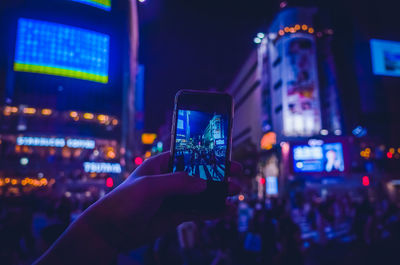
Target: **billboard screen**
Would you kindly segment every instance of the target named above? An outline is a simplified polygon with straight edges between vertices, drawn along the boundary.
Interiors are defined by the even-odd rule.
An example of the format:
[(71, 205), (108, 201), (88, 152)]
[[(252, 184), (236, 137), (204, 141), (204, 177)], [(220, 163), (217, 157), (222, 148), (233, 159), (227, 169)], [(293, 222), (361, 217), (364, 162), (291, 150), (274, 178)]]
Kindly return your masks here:
[(109, 51), (109, 45), (110, 39), (108, 35), (70, 26), (48, 22), (22, 18), (18, 20), (18, 26), (14, 65), (14, 71), (28, 72), (68, 77), (92, 81), (102, 83), (108, 83)]
[(371, 39), (370, 42), (371, 49), (372, 63), (373, 72), (375, 75), (396, 76), (400, 76), (400, 42), (389, 41), (385, 40)]
[(283, 125), (283, 134), (286, 136), (310, 136), (318, 134), (321, 129), (321, 118), (318, 81), (317, 64), (315, 46), (315, 42), (312, 35), (298, 33), (286, 38), (282, 41), (283, 50), (281, 70), (280, 74), (282, 82), (282, 103)]
[(111, 0), (72, 0), (70, 1), (78, 2), (89, 5), (99, 8), (104, 10), (109, 11), (111, 10)]
[(266, 194), (269, 195), (278, 195), (278, 178), (275, 176), (267, 176), (266, 179)]
[(324, 172), (328, 173), (341, 172), (345, 172), (344, 164), (343, 148), (342, 143), (336, 142), (338, 143), (325, 143), (321, 145), (295, 145), (292, 150), (293, 150), (293, 161), (294, 171), (299, 173), (302, 172)]

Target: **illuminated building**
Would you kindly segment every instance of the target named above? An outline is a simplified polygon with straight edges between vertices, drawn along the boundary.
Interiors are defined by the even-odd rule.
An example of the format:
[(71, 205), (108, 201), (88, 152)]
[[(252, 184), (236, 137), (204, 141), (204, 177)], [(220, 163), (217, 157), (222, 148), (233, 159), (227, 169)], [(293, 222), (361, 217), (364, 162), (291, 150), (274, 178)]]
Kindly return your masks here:
[[(334, 14), (336, 22), (335, 31), (326, 25), (330, 25), (326, 13), (316, 8), (293, 7), (289, 4), (285, 3), (264, 34), (257, 34), (254, 39), (257, 49), (253, 51), (232, 83), (226, 90), (235, 98), (235, 114), (233, 138), (233, 157), (243, 163), (250, 174), (245, 174), (254, 179), (262, 177), (267, 178), (277, 176), (279, 192), (283, 189), (282, 182), (295, 182), (304, 189), (309, 184), (317, 189), (336, 186), (341, 188), (370, 187), (389, 180), (390, 187), (397, 185), (398, 173), (400, 154), (396, 152), (399, 144), (398, 108), (399, 60), (394, 54), (400, 52), (400, 43), (393, 41), (393, 36), (377, 28), (372, 29), (368, 23), (363, 23), (363, 30), (352, 28), (353, 16), (341, 22), (341, 14)], [(359, 9), (358, 5), (353, 7), (353, 11)], [(272, 136), (272, 132), (276, 134), (276, 138)], [(258, 154), (251, 159), (253, 153)]]
[[(138, 29), (136, 7), (136, 1), (91, 0), (41, 1), (34, 5), (28, 0), (15, 2), (6, 1), (0, 15), (7, 18), (1, 26), (2, 31), (8, 36), (0, 41), (0, 125), (0, 178), (16, 179), (13, 183), (24, 191), (29, 187), (51, 187), (47, 185), (29, 185), (29, 181), (45, 177), (57, 184), (60, 179), (70, 179), (74, 186), (93, 187), (106, 187), (106, 179), (112, 176), (114, 183), (119, 183), (132, 168), (137, 145), (136, 139), (143, 127), (143, 82), (144, 68), (137, 65)], [(131, 150), (122, 153), (121, 150)], [(4, 194), (3, 188), (0, 193)]]
[[(269, 131), (276, 132), (278, 140), (289, 139), (293, 137), (311, 137), (326, 133), (338, 135), (342, 134), (341, 114), (339, 110), (339, 101), (336, 83), (336, 76), (332, 56), (329, 52), (329, 40), (319, 39), (315, 36), (315, 25), (314, 20), (317, 14), (317, 8), (285, 8), (278, 13), (272, 22), (267, 33), (256, 35), (260, 40), (257, 51), (252, 52), (239, 73), (226, 91), (235, 98), (235, 124), (242, 124), (234, 128), (233, 139), (234, 146), (247, 141), (259, 147), (262, 136)], [(331, 34), (331, 30), (324, 36), (328, 39)]]
[[(264, 179), (274, 179), (279, 190), (283, 189), (283, 183), (289, 174), (289, 163), (290, 142), (299, 139), (306, 139), (327, 133), (336, 136), (342, 134), (342, 126), (340, 106), (337, 89), (335, 67), (330, 49), (332, 30), (328, 28), (323, 35), (317, 18), (323, 16), (316, 8), (286, 7), (275, 15), (265, 34), (258, 33), (254, 41), (257, 47), (250, 55), (226, 91), (235, 98), (235, 111), (233, 133), (233, 157), (243, 163), (245, 167), (245, 175), (254, 179), (258, 176)], [(283, 157), (285, 152), (280, 153), (275, 144), (286, 140), (287, 158)]]
[(220, 145), (224, 145), (225, 143), (224, 139), (225, 139), (223, 124), (223, 122), (221, 122), (221, 115), (215, 115), (209, 122), (204, 132), (203, 137), (205, 146), (207, 146), (211, 149), (213, 149), (215, 145), (216, 146)]
[[(258, 50), (261, 59), (263, 63), (260, 70), (263, 80), (269, 79), (263, 88), (263, 94), (269, 95), (270, 99), (263, 101), (263, 113), (269, 112), (270, 121), (264, 120), (263, 122), (271, 125), (273, 129), (277, 134), (279, 140), (292, 137), (308, 137), (331, 134), (341, 135), (342, 130), (341, 113), (339, 109), (340, 102), (337, 89), (335, 67), (330, 49), (330, 42), (333, 31), (329, 29), (326, 34), (322, 34), (315, 21), (322, 15), (316, 8), (297, 8), (287, 8), (278, 13), (269, 28), (269, 37), (264, 39)], [(280, 34), (278, 33), (288, 27), (290, 31)]]
[[(235, 104), (234, 109), (234, 124), (238, 126), (233, 126), (232, 142), (234, 147), (245, 146), (257, 146), (262, 137), (261, 108), (262, 104), (261, 103), (262, 99), (261, 90), (261, 77), (258, 71), (257, 51), (253, 51), (239, 73), (226, 91), (233, 96)], [(258, 150), (256, 147), (254, 151)], [(267, 128), (269, 131), (271, 128)]]
[(180, 110), (178, 112), (177, 125), (176, 132), (177, 130), (176, 138), (180, 140), (187, 141), (189, 141), (190, 137), (190, 122), (189, 124), (190, 118), (190, 111), (186, 111)]

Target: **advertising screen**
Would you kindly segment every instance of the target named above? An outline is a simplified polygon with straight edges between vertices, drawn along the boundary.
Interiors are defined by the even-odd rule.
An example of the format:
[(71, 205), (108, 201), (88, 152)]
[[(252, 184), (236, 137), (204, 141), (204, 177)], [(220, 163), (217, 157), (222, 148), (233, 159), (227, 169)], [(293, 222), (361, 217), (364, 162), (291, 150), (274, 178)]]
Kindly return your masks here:
[(225, 114), (210, 113), (188, 110), (179, 110), (178, 113), (174, 160), (174, 166), (173, 171), (185, 171), (194, 176), (198, 176), (204, 180), (223, 181), (225, 177), (225, 166), (227, 151), (227, 141), (228, 119)]
[(70, 1), (78, 2), (89, 5), (99, 8), (104, 10), (109, 11), (111, 10), (111, 0), (72, 0)]
[(278, 180), (276, 176), (267, 176), (266, 179), (266, 194), (269, 195), (277, 195), (278, 193)]
[(396, 76), (400, 76), (400, 42), (389, 41), (385, 40), (371, 39), (370, 41), (372, 60), (372, 65), (374, 75)]
[(345, 171), (344, 164), (343, 150), (342, 143), (327, 143), (320, 145), (298, 145), (293, 147), (293, 154), (294, 172), (341, 172)]
[(315, 39), (307, 34), (293, 34), (294, 36), (286, 38), (282, 41), (283, 49), (281, 72), (275, 73), (282, 78), (282, 90), (283, 132), (287, 136), (311, 136), (319, 133), (321, 126), (321, 119), (318, 81), (317, 64), (315, 45)]
[(68, 77), (92, 81), (102, 83), (108, 83), (109, 51), (109, 45), (110, 39), (108, 35), (103, 34), (79, 28), (54, 23), (22, 18), (18, 22), (18, 26), (14, 65), (14, 71), (28, 72)]

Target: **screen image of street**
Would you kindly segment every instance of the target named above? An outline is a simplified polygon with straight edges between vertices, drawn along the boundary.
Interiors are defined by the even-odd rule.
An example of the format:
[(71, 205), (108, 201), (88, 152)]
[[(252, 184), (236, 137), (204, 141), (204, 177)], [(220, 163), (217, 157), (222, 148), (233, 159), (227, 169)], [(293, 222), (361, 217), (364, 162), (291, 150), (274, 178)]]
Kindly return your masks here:
[(223, 181), (225, 174), (225, 164), (227, 148), (227, 130), (228, 126), (226, 117), (220, 114), (186, 110), (178, 110), (176, 133), (175, 151), (174, 158), (174, 166), (173, 171), (184, 171), (193, 176), (198, 176), (203, 179), (215, 181)]

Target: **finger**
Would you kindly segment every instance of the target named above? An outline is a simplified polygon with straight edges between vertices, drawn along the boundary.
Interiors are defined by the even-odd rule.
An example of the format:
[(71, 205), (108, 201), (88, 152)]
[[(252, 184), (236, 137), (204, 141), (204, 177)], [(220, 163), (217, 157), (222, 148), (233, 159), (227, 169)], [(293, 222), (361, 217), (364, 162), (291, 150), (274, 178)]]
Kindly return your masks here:
[[(178, 172), (176, 173), (172, 173), (151, 177), (156, 179), (155, 182), (159, 182), (156, 184), (158, 186), (159, 192), (162, 196), (177, 195), (186, 195), (195, 194), (199, 193), (203, 191), (207, 188), (207, 182), (204, 180), (194, 176), (190, 176), (185, 172)], [(236, 181), (232, 180), (228, 182), (228, 196), (232, 196), (236, 195), (240, 193), (241, 189), (240, 185)]]
[(158, 155), (149, 158), (145, 160), (143, 164), (136, 169), (133, 173), (134, 176), (137, 177), (149, 175), (154, 175), (163, 174), (169, 172), (170, 151), (164, 152)]
[(228, 196), (232, 196), (237, 195), (240, 193), (241, 189), (240, 185), (235, 181), (232, 180), (228, 182)]
[(188, 195), (200, 193), (206, 189), (207, 183), (206, 181), (197, 177), (190, 176), (185, 172), (177, 172), (175, 173), (171, 173), (147, 177), (151, 183), (150, 184), (151, 189), (154, 195), (157, 195), (163, 198), (168, 196), (175, 195)]

